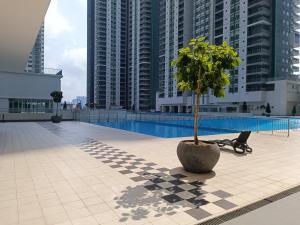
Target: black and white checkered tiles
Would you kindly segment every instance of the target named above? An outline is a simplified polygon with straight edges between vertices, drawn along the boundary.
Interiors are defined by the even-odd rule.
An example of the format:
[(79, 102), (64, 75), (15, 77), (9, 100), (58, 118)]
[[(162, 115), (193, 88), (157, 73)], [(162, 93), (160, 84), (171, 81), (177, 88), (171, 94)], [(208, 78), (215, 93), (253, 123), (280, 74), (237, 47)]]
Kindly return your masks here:
[[(226, 210), (236, 207), (236, 205), (225, 199), (233, 195), (221, 190), (209, 193), (201, 188), (206, 185), (199, 181), (188, 182), (186, 175), (180, 174), (174, 174), (170, 175), (170, 170), (151, 162), (148, 162), (144, 159), (140, 158), (121, 150), (105, 144), (99, 141), (89, 139), (85, 142), (78, 145), (81, 149), (97, 159), (101, 160), (101, 162), (107, 164), (112, 168), (117, 170), (118, 172), (127, 176), (132, 180), (136, 182), (144, 182), (143, 185), (148, 191), (160, 191), (164, 194), (160, 197), (170, 204), (181, 203), (191, 205), (191, 208), (185, 212), (199, 220), (204, 219), (212, 214), (201, 208), (203, 206), (211, 203)], [(210, 195), (210, 199), (205, 197)]]

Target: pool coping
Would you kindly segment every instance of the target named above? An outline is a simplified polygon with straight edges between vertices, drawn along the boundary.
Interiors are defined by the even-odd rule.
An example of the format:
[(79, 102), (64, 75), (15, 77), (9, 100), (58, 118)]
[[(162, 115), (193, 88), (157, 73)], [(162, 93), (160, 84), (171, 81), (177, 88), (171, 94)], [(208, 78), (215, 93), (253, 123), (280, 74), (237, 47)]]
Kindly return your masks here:
[(275, 202), (300, 192), (300, 185), (297, 185), (297, 186), (290, 188), (286, 190), (270, 196), (270, 197), (263, 198), (263, 199), (247, 205), (243, 207), (234, 210), (216, 217), (206, 220), (208, 221), (198, 223), (197, 225), (219, 225), (237, 218), (244, 215), (261, 208)]

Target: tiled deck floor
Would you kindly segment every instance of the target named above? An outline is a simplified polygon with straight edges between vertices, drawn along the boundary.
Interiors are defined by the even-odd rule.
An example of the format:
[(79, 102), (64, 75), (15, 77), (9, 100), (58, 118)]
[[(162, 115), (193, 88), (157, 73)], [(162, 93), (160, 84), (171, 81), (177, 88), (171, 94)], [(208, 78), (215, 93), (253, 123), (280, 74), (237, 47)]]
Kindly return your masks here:
[[(222, 151), (220, 160), (213, 173), (205, 175), (190, 174), (182, 170), (176, 155), (176, 147), (179, 139), (162, 139), (76, 122), (65, 122), (58, 125), (50, 123), (0, 123), (0, 225), (26, 224), (31, 225), (52, 225), (137, 224), (183, 224), (195, 224), (243, 206), (291, 187), (300, 184), (300, 132), (294, 132), (290, 138), (256, 134), (251, 136), (248, 144), (254, 148), (253, 154), (237, 155), (230, 151)], [(212, 139), (228, 137), (232, 138), (237, 135), (227, 135), (208, 138)]]

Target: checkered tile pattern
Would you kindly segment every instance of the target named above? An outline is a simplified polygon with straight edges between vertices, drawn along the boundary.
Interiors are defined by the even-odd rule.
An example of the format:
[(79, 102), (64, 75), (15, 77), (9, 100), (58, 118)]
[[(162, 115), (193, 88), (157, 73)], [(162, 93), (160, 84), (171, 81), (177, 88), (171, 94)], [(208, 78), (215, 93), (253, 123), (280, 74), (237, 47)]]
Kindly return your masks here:
[(85, 142), (78, 145), (81, 149), (102, 162), (109, 165), (111, 168), (115, 169), (120, 173), (128, 177), (135, 182), (139, 182), (149, 191), (161, 191), (162, 195), (161, 198), (171, 204), (175, 204), (180, 203), (191, 206), (190, 209), (185, 211), (187, 213), (198, 220), (203, 219), (211, 215), (210, 213), (201, 208), (202, 207), (208, 204), (212, 204), (226, 210), (236, 207), (236, 205), (225, 199), (233, 195), (221, 190), (208, 193), (202, 189), (206, 185), (201, 181), (188, 182), (185, 175), (181, 174), (170, 174), (170, 170), (151, 162), (148, 162), (144, 159), (128, 153), (119, 149), (113, 147), (99, 141), (89, 139)]

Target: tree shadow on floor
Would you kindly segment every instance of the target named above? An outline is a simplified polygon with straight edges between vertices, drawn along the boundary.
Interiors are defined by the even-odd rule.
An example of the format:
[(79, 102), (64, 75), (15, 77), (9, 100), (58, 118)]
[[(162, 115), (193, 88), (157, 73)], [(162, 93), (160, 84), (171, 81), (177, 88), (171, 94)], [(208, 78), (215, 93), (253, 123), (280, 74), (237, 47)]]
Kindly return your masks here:
[[(139, 221), (144, 219), (156, 217), (158, 218), (162, 216), (166, 215), (170, 216), (180, 212), (186, 211), (190, 209), (195, 208), (195, 205), (187, 201), (179, 201), (174, 203), (170, 203), (164, 200), (162, 197), (171, 194), (165, 189), (153, 190), (149, 190), (145, 188), (145, 183), (137, 186), (132, 187), (128, 187), (121, 192), (121, 196), (115, 198), (117, 205), (115, 208), (116, 210), (125, 211), (121, 215), (120, 222), (127, 222), (131, 220), (135, 221)], [(213, 172), (206, 174), (195, 174), (184, 171), (182, 167), (171, 169), (169, 175), (177, 174), (181, 174), (187, 177), (180, 179), (187, 184), (192, 182), (199, 181), (205, 183), (206, 180), (211, 179), (217, 175)]]

